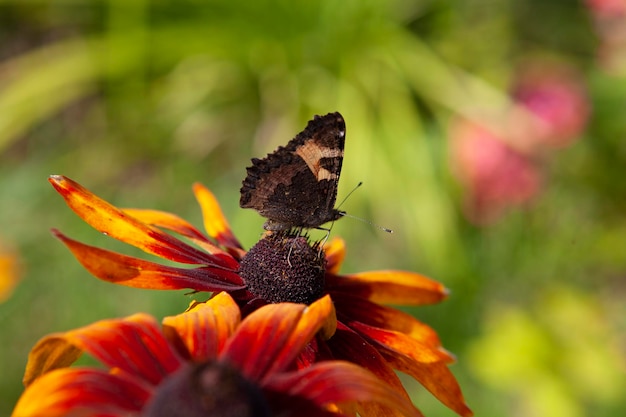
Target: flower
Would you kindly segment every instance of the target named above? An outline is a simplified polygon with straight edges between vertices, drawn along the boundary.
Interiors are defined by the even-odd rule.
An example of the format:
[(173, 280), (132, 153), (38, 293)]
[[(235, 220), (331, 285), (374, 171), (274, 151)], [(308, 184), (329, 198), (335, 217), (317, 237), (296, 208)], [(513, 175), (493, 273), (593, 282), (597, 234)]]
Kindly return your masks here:
[(539, 193), (541, 184), (541, 174), (530, 158), (507, 145), (503, 140), (486, 128), (469, 122), (459, 121), (452, 130), (451, 145), (451, 163), (454, 173), (467, 190), (466, 195), (465, 211), (468, 218), (476, 224), (487, 224), (496, 220), (509, 207), (518, 206), (528, 202)]
[[(569, 68), (545, 64), (539, 62), (526, 65), (517, 76), (512, 94), (517, 102), (537, 117), (534, 134), (527, 137), (527, 141), (535, 142), (539, 146), (556, 148), (568, 146), (578, 138), (589, 120), (590, 106), (584, 86), (580, 79)], [(511, 126), (512, 130), (518, 126)]]
[(626, 66), (626, 2), (623, 0), (587, 0), (584, 2), (590, 15), (598, 39), (597, 54), (600, 68), (612, 75), (623, 76)]
[[(330, 295), (337, 311), (337, 330), (329, 340), (317, 337), (298, 359), (301, 366), (309, 366), (322, 359), (344, 359), (362, 366), (371, 371), (404, 397), (409, 398), (393, 368), (407, 373), (416, 379), (443, 403), (463, 417), (473, 414), (464, 401), (459, 385), (447, 366), (453, 361), (452, 355), (443, 349), (435, 331), (409, 315), (378, 303), (413, 305), (437, 303), (446, 297), (447, 291), (442, 285), (419, 274), (401, 271), (376, 271), (345, 275), (337, 274), (346, 251), (342, 240), (335, 239), (324, 247), (325, 265), (320, 266), (325, 286), (320, 295)], [(190, 269), (166, 266), (94, 247), (73, 240), (58, 231), (53, 232), (72, 252), (85, 268), (100, 279), (137, 288), (166, 289), (190, 289), (213, 292), (226, 291), (236, 300), (244, 316), (269, 301), (250, 291), (239, 272), (240, 264), (246, 253), (234, 236), (214, 196), (203, 185), (195, 184), (193, 190), (203, 212), (204, 225), (210, 239), (184, 220), (172, 214), (153, 210), (119, 209), (106, 202), (75, 182), (63, 176), (51, 176), (50, 181), (67, 203), (82, 219), (101, 232), (165, 259), (195, 266)], [(306, 258), (308, 245), (301, 244), (302, 236), (268, 235), (269, 243), (283, 249), (284, 263)], [(160, 230), (171, 230), (194, 242), (200, 250)]]
[[(162, 329), (153, 317), (140, 313), (123, 319), (105, 320), (71, 331), (49, 335), (38, 342), (31, 352), (25, 376), (26, 389), (15, 408), (13, 417), (85, 415), (128, 416), (268, 416), (273, 415), (296, 416), (331, 416), (358, 406), (357, 402), (376, 402), (384, 411), (396, 410), (407, 416), (421, 415), (408, 400), (394, 391), (369, 372), (351, 363), (340, 361), (327, 361), (297, 370), (295, 358), (319, 330), (332, 331), (334, 320), (332, 302), (325, 297), (310, 305), (283, 303), (263, 306), (241, 321), (238, 306), (227, 293), (222, 292), (207, 302), (194, 304), (186, 313), (164, 319)], [(91, 367), (69, 367), (82, 352), (87, 352), (104, 365), (106, 369)]]
[(590, 9), (592, 13), (599, 16), (614, 17), (622, 17), (626, 16), (626, 3), (622, 0), (587, 0), (584, 2), (589, 9)]

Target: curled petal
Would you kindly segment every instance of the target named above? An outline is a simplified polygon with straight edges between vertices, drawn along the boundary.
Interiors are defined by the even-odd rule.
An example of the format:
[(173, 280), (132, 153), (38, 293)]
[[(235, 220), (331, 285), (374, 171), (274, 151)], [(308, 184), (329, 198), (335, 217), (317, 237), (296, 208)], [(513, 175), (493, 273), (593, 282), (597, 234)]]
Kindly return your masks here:
[(186, 288), (198, 291), (220, 291), (225, 290), (232, 291), (241, 289), (245, 287), (241, 278), (235, 272), (214, 267), (203, 267), (191, 269), (173, 267), (158, 264), (84, 244), (69, 238), (58, 231), (53, 229), (53, 234), (58, 238), (69, 248), (80, 263), (93, 275), (105, 281), (136, 288), (165, 289), (182, 289)]
[(388, 270), (384, 271), (374, 271), (352, 274), (344, 276), (338, 276), (326, 273), (327, 289), (332, 292), (341, 292), (364, 298), (377, 303), (404, 305), (420, 305), (437, 303), (446, 297), (448, 293), (447, 289), (441, 284), (422, 275), (413, 272)]
[(147, 224), (176, 232), (188, 238), (203, 249), (212, 254), (216, 255), (229, 256), (215, 245), (203, 234), (191, 224), (178, 216), (164, 211), (144, 209), (136, 209), (124, 208), (123, 212)]
[(437, 334), (432, 328), (422, 323), (410, 315), (399, 310), (381, 305), (359, 297), (355, 297), (344, 293), (333, 293), (331, 295), (337, 309), (341, 314), (342, 317), (346, 317), (348, 321), (357, 321), (371, 326), (395, 331), (406, 334), (410, 337), (435, 349), (441, 349), (441, 343)]
[(30, 352), (23, 379), (23, 385), (28, 386), (39, 377), (47, 372), (60, 368), (68, 367), (78, 359), (82, 353), (81, 349), (69, 343), (64, 339), (52, 335), (40, 340), (33, 348)]
[(181, 365), (181, 359), (169, 345), (160, 330), (158, 323), (150, 316), (143, 314), (137, 314), (124, 319), (103, 320), (81, 328), (63, 333), (52, 334), (40, 340), (30, 352), (24, 379), (26, 385), (50, 370), (69, 365), (72, 356), (77, 357), (80, 352), (85, 351), (111, 368), (115, 368), (153, 384), (160, 382), (164, 376), (176, 370)]
[(405, 355), (400, 355), (395, 352), (387, 351), (383, 349), (381, 352), (389, 363), (396, 369), (410, 375), (418, 381), (437, 398), (445, 405), (461, 416), (466, 417), (472, 416), (474, 414), (465, 402), (460, 388), (454, 376), (444, 362), (422, 363), (416, 362)]
[[(364, 402), (374, 402), (385, 406), (387, 412), (383, 415), (401, 415), (418, 417), (422, 415), (411, 403), (409, 399), (395, 391), (371, 373), (351, 363), (338, 361), (329, 361), (315, 364), (308, 368), (289, 374), (284, 374), (268, 379), (266, 386), (277, 391), (287, 392), (293, 396), (306, 398), (319, 406), (325, 406), (337, 403)], [(394, 414), (393, 409), (401, 412)]]
[(209, 235), (225, 247), (241, 252), (241, 257), (245, 253), (239, 250), (243, 248), (234, 235), (223, 213), (215, 196), (205, 187), (199, 183), (195, 183), (193, 187), (193, 191), (200, 206), (202, 211), (205, 229)]
[(44, 375), (26, 389), (24, 393), (20, 398), (13, 412), (12, 417), (62, 417), (71, 415), (108, 416), (127, 415), (138, 413), (151, 396), (150, 390), (139, 381), (126, 374), (110, 374), (102, 370), (94, 369), (73, 368), (69, 369), (59, 369)]
[(176, 334), (178, 339), (183, 343), (192, 360), (198, 362), (217, 357), (218, 353), (222, 350), (226, 341), (234, 332), (240, 321), (240, 311), (234, 300), (227, 293), (221, 292), (205, 303), (197, 303), (190, 311), (174, 316), (163, 318), (164, 332), (168, 334)]
[(85, 221), (97, 230), (119, 240), (139, 248), (148, 253), (181, 263), (202, 264), (232, 268), (237, 268), (237, 262), (230, 257), (212, 255), (195, 248), (156, 228), (148, 225), (129, 215), (100, 198), (70, 179), (59, 175), (54, 175), (49, 178), (50, 182), (63, 197), (70, 208)]
[(334, 274), (338, 273), (341, 265), (345, 257), (346, 252), (346, 248), (345, 241), (340, 238), (335, 237), (324, 245), (324, 249), (326, 261), (326, 268), (327, 272)]
[[(243, 373), (253, 380), (262, 380), (272, 374), (287, 369), (320, 329), (328, 326), (326, 322), (335, 318), (334, 309), (330, 297), (326, 296), (307, 307), (301, 304), (285, 303), (267, 305), (249, 315), (241, 324), (237, 332), (228, 342), (224, 348), (223, 356), (234, 365), (239, 366)], [(263, 346), (263, 349), (255, 349), (250, 346)]]

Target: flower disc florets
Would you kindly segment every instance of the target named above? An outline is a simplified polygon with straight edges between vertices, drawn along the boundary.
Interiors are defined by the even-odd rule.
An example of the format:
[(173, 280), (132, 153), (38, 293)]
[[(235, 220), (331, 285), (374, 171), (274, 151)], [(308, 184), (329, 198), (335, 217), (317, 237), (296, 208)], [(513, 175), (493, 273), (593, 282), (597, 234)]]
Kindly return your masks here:
[(144, 415), (148, 417), (210, 417), (214, 416), (227, 417), (243, 417), (270, 416), (269, 410), (261, 390), (234, 368), (222, 363), (214, 361), (184, 367), (164, 382), (151, 402), (144, 411)]
[(286, 302), (309, 304), (320, 298), (324, 292), (325, 256), (317, 244), (310, 245), (307, 237), (288, 232), (286, 233), (270, 233), (263, 237), (243, 258), (240, 265), (239, 274), (245, 282), (249, 291), (258, 297), (271, 303)]

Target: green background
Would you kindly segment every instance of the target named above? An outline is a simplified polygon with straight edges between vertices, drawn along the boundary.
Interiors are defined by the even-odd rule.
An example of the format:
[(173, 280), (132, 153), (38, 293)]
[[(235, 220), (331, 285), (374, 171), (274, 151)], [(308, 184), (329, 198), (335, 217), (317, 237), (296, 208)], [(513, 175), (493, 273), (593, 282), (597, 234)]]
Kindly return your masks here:
[[(119, 207), (152, 208), (174, 212), (201, 228), (201, 216), (190, 189), (198, 180), (215, 192), (240, 241), (248, 248), (259, 238), (263, 219), (253, 211), (238, 208), (239, 189), (251, 156), (261, 157), (294, 136), (313, 115), (339, 110), (347, 121), (347, 138), (339, 201), (361, 180), (365, 184), (346, 201), (342, 209), (395, 230), (391, 236), (350, 218), (335, 223), (333, 235), (345, 238), (348, 250), (343, 273), (387, 268), (418, 271), (443, 282), (452, 292), (446, 303), (409, 310), (438, 331), (445, 346), (459, 357), (452, 367), (476, 416), (625, 416), (626, 286), (626, 122), (626, 71), (608, 71), (599, 62), (599, 33), (585, 4), (573, 1), (407, 1), (124, 1), (18, 1), (0, 0), (0, 241), (18, 251), (23, 278), (11, 297), (0, 306), (0, 415), (9, 414), (22, 390), (21, 378), (29, 350), (40, 337), (102, 319), (146, 311), (158, 317), (179, 312), (188, 305), (187, 291), (161, 292), (119, 287), (93, 279), (49, 232), (52, 226), (84, 242), (138, 256), (139, 251), (98, 234), (72, 213), (46, 180), (49, 174), (67, 175)], [(559, 61), (581, 73), (593, 112), (585, 131), (573, 145), (540, 157), (544, 188), (530, 206), (511, 210), (492, 225), (475, 226), (463, 216), (463, 189), (453, 177), (448, 155), (447, 123), (461, 115), (471, 117), (507, 102), (507, 92), (518, 65), (525, 60)], [(427, 416), (454, 415), (410, 381), (414, 401)]]

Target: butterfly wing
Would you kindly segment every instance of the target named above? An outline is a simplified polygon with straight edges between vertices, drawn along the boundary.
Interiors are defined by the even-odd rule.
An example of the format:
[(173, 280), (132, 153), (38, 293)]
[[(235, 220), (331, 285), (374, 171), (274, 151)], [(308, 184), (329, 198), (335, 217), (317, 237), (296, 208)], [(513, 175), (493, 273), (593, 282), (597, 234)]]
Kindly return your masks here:
[(316, 117), (307, 124), (306, 128), (287, 144), (262, 159), (252, 159), (252, 166), (247, 168), (247, 176), (244, 180), (241, 190), (240, 206), (244, 208), (253, 208), (269, 220), (265, 228), (276, 230), (297, 227), (313, 228), (340, 217), (334, 206), (336, 199), (337, 187), (342, 165), (345, 139), (345, 123), (343, 118), (338, 112)]

